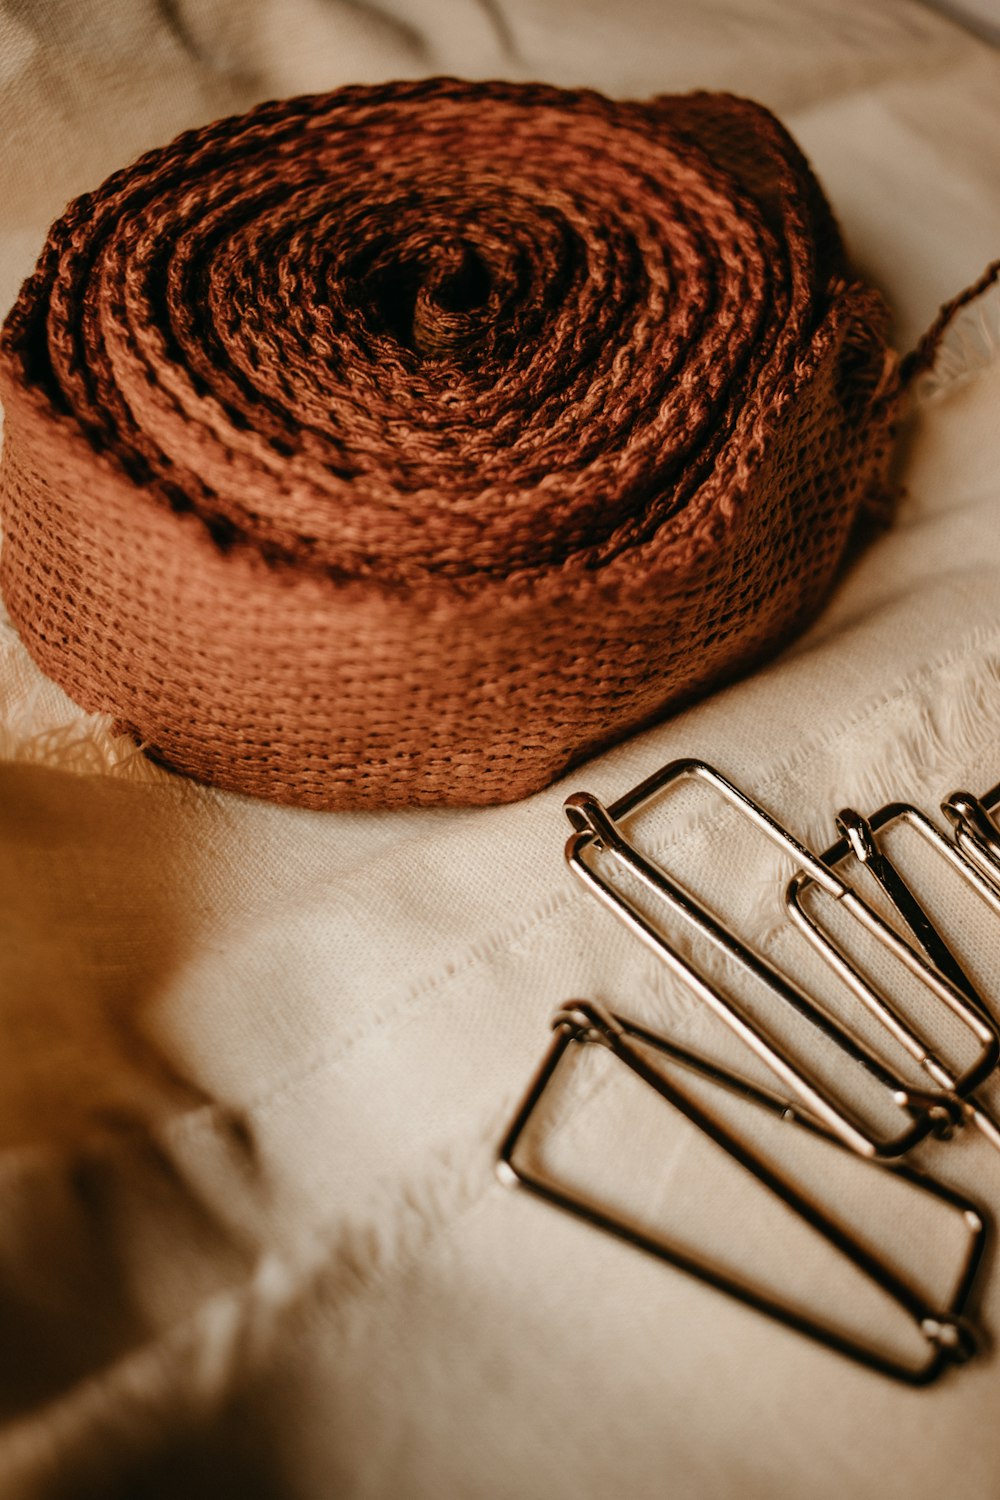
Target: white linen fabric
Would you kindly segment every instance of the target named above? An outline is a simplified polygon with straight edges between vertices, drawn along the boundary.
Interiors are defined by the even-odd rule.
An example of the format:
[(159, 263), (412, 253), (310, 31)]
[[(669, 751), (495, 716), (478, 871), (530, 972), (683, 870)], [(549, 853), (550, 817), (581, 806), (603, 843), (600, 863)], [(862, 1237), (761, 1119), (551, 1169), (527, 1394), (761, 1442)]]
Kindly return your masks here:
[[(906, 796), (929, 809), (958, 783), (979, 791), (1000, 778), (1000, 431), (1000, 297), (995, 286), (962, 312), (915, 394), (899, 467), (904, 493), (895, 525), (851, 567), (818, 624), (777, 662), (512, 808), (319, 815), (228, 797), (159, 771), (39, 676), (8, 624), (0, 628), (0, 1021), (0, 1494), (11, 1497), (213, 1496), (491, 1500), (868, 1496), (904, 1500), (1000, 1491), (1000, 1370), (990, 1354), (928, 1392), (907, 1390), (818, 1348), (676, 1272), (494, 1181), (491, 1159), (504, 1125), (547, 1042), (550, 1012), (571, 995), (591, 996), (718, 1051), (726, 1038), (564, 871), (562, 797), (583, 784), (610, 800), (677, 754), (710, 759), (821, 848), (832, 839), (835, 808)], [(64, 200), (175, 131), (265, 97), (359, 80), (447, 71), (582, 83), (633, 96), (700, 86), (751, 93), (782, 114), (827, 185), (858, 263), (887, 290), (905, 348), (1000, 247), (1000, 54), (913, 0), (730, 0), (726, 2), (385, 0), (380, 6), (317, 0), (0, 3), (0, 301), (7, 306)], [(552, 1124), (552, 1163), (810, 1303), (888, 1335), (892, 1318), (672, 1118), (587, 1061), (563, 1087)], [(712, 803), (678, 801), (648, 823), (651, 848), (818, 986), (778, 908), (787, 865)], [(857, 1167), (844, 1197), (868, 1234), (936, 1287), (955, 1260), (954, 1229), (910, 1211), (880, 1174)], [(921, 1158), (998, 1212), (1000, 1164), (980, 1139), (929, 1147)], [(988, 919), (951, 899), (951, 923), (987, 978), (999, 946)], [(980, 1308), (986, 1326), (1000, 1331), (1000, 1285), (991, 1263)]]

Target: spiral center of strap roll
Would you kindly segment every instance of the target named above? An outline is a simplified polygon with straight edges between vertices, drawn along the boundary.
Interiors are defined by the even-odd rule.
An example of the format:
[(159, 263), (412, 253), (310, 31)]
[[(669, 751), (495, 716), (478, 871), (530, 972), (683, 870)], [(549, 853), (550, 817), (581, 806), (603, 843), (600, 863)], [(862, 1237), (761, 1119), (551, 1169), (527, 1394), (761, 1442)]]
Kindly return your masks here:
[(472, 245), (456, 238), (433, 244), (425, 255), (420, 255), (415, 262), (397, 266), (378, 289), (385, 312), (385, 327), (405, 345), (427, 358), (442, 357), (468, 349), (495, 322), (498, 306), (489, 266)]
[(168, 765), (224, 786), (317, 807), (507, 800), (543, 785), (574, 760), (746, 667), (790, 634), (819, 604), (844, 552), (857, 513), (883, 489), (896, 386), (881, 300), (850, 273), (829, 207), (795, 143), (759, 105), (709, 94), (634, 103), (538, 86), (425, 80), (279, 102), (192, 132), (118, 173), (61, 217), (4, 330), (0, 374), (8, 421), (0, 494), (6, 539), (0, 572), (9, 610), (35, 658), (85, 706), (106, 711)]

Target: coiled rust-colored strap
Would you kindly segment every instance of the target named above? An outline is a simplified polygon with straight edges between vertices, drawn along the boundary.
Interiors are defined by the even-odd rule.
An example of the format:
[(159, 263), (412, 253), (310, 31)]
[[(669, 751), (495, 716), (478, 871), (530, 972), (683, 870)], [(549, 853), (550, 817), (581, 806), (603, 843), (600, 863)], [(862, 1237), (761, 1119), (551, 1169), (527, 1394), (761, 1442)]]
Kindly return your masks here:
[(7, 426), (2, 471), (2, 585), (10, 613), (35, 661), (85, 708), (109, 712), (166, 764), (223, 787), (316, 808), (508, 801), (544, 786), (570, 763), (755, 661), (809, 617), (830, 584), (859, 510), (882, 491), (897, 384), (881, 300), (849, 273), (832, 216), (802, 156), (774, 117), (751, 102), (704, 94), (634, 103), (545, 87), (434, 80), (355, 88), (268, 105), (188, 134), (121, 171), (66, 210), (4, 328), (0, 371)]

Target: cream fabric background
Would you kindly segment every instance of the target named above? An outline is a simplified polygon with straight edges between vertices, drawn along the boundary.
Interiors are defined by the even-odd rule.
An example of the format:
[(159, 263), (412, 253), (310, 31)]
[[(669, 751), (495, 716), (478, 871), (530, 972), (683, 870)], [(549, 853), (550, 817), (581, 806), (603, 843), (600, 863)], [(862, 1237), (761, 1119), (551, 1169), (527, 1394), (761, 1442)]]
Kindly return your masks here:
[[(999, 1376), (992, 1355), (930, 1393), (909, 1392), (826, 1354), (684, 1278), (493, 1183), (491, 1152), (546, 1039), (549, 1012), (569, 994), (588, 994), (719, 1045), (687, 1000), (563, 872), (561, 798), (582, 784), (611, 799), (675, 754), (701, 754), (744, 783), (821, 846), (836, 806), (908, 794), (928, 808), (959, 782), (980, 790), (1000, 778), (999, 301), (994, 291), (964, 314), (917, 402), (903, 455), (906, 494), (896, 528), (863, 556), (811, 633), (769, 669), (612, 752), (530, 802), (499, 810), (320, 816), (252, 804), (183, 782), (147, 765), (38, 676), (8, 625), (0, 629), (0, 1022), (0, 1492), (6, 1497), (219, 1495), (467, 1500), (670, 1496), (672, 1500), (917, 1499), (1000, 1490)], [(268, 96), (355, 80), (443, 71), (549, 79), (638, 94), (706, 85), (754, 93), (784, 116), (827, 184), (858, 260), (888, 290), (904, 347), (1000, 247), (1000, 54), (912, 0), (735, 0), (731, 3), (540, 0), (384, 0), (378, 7), (342, 0), (0, 1), (0, 302), (7, 305), (65, 198), (179, 129)], [(730, 1254), (764, 1241), (761, 1264), (844, 1313), (855, 1295), (811, 1249), (787, 1247), (738, 1182), (722, 1185), (675, 1123), (614, 1109), (616, 1083), (571, 1083), (561, 1143), (613, 1173), (623, 1147), (643, 1169), (665, 1214), (676, 1203)], [(781, 861), (707, 807), (652, 831), (681, 873), (704, 885), (797, 963), (793, 938), (777, 929)], [(934, 1149), (933, 1164), (999, 1210), (1000, 1165), (979, 1140)], [(889, 1235), (919, 1268), (948, 1246), (891, 1209)], [(884, 1233), (888, 1206), (867, 1180), (860, 1204), (869, 1233)], [(997, 953), (986, 922), (962, 921), (986, 974)], [(995, 1261), (983, 1305), (986, 1325), (1000, 1330)]]

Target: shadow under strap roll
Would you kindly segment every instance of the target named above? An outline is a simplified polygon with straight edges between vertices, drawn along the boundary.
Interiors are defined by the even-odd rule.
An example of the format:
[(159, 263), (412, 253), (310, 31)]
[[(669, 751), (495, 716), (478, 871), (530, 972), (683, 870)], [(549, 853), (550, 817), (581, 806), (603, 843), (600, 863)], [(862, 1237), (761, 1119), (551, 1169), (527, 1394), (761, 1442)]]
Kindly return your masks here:
[(626, 103), (542, 86), (433, 80), (348, 89), (266, 105), (179, 137), (72, 204), (56, 225), (4, 328), (0, 373), (7, 428), (2, 470), (2, 591), (29, 653), (85, 709), (107, 712), (164, 764), (224, 788), (317, 808), (505, 802), (542, 788), (573, 762), (758, 660), (809, 618), (827, 591), (860, 511), (882, 498), (898, 384), (881, 299), (849, 270), (833, 217), (804, 158), (776, 119), (755, 103), (707, 93)]

